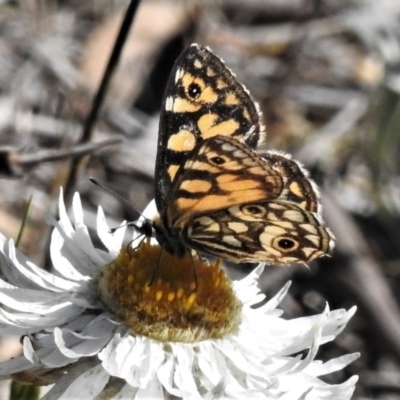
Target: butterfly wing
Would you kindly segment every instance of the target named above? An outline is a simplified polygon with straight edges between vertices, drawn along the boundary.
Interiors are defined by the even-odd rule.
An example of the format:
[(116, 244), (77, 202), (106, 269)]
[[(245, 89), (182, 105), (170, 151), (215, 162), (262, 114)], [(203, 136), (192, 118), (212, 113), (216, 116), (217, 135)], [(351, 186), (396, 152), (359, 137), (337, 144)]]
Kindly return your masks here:
[(185, 162), (188, 156), (201, 141), (217, 135), (222, 135), (235, 138), (250, 147), (255, 148), (264, 138), (263, 126), (258, 108), (247, 91), (236, 79), (232, 73), (219, 58), (206, 48), (196, 45), (192, 45), (181, 54), (174, 66), (167, 84), (160, 120), (158, 148), (155, 173), (156, 184), (155, 191), (155, 197), (158, 210), (164, 210), (172, 196), (173, 182), (181, 165)]
[(190, 247), (235, 262), (263, 262), (282, 265), (294, 262), (306, 263), (329, 253), (334, 248), (334, 239), (332, 234), (325, 226), (317, 214), (307, 211), (295, 204), (276, 200), (272, 201), (263, 201), (252, 204), (235, 206), (206, 215), (195, 218), (187, 228), (187, 240)]
[(321, 206), (319, 196), (319, 191), (316, 185), (311, 179), (307, 170), (305, 170), (301, 164), (293, 159), (288, 155), (280, 152), (270, 151), (270, 152), (259, 154), (260, 157), (267, 161), (272, 168), (282, 176), (284, 183), (284, 188), (280, 196), (280, 199), (295, 204), (306, 211), (321, 214)]
[(283, 178), (269, 164), (245, 145), (232, 138), (223, 136), (215, 136), (200, 143), (193, 152), (182, 168), (174, 184), (171, 200), (166, 210), (166, 222), (169, 227), (182, 230), (196, 216), (211, 213), (218, 210), (223, 210), (235, 205), (278, 198), (283, 190)]

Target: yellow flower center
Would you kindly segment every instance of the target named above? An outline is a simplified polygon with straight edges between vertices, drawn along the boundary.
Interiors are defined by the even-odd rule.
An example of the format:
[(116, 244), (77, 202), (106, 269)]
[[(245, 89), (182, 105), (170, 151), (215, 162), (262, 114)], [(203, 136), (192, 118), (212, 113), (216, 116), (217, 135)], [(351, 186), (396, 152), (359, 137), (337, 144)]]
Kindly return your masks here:
[(220, 259), (212, 265), (196, 256), (187, 255), (183, 258), (177, 258), (156, 245), (143, 242), (138, 248), (124, 247), (114, 261), (105, 267), (99, 281), (99, 293), (104, 303), (133, 333), (147, 336), (160, 341), (193, 342), (225, 336), (235, 331), (240, 323), (242, 303), (235, 297), (230, 281), (221, 267)]

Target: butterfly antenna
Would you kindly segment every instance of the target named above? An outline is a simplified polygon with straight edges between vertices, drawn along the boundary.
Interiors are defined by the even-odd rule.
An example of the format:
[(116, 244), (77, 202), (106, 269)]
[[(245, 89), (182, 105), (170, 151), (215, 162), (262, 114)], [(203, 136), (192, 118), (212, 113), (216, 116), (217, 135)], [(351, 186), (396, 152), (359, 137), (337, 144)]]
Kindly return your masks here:
[[(98, 182), (98, 181), (91, 177), (89, 177), (89, 179), (92, 183), (106, 191), (116, 197), (121, 201), (132, 208), (135, 211), (140, 215), (145, 218), (141, 212), (136, 208), (127, 200), (117, 193), (111, 189)], [(130, 223), (126, 224), (129, 225), (129, 224)]]
[(151, 236), (152, 232), (151, 224), (147, 223), (148, 219), (137, 209), (128, 201), (117, 193), (100, 183), (96, 180), (91, 177), (89, 179), (92, 183), (106, 191), (114, 196), (124, 203), (131, 207), (135, 211), (144, 218), (145, 222), (140, 226), (135, 222), (129, 222), (124, 225), (120, 226), (116, 228), (111, 228), (108, 232), (113, 233), (119, 229), (123, 226), (127, 226), (127, 227), (131, 226), (135, 228), (142, 235)]

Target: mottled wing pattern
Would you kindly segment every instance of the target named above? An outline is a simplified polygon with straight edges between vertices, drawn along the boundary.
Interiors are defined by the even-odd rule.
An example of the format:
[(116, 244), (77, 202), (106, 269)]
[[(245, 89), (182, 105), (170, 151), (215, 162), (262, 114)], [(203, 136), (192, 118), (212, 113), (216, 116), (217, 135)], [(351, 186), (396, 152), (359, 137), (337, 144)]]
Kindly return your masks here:
[(307, 211), (319, 214), (321, 213), (321, 206), (319, 196), (319, 191), (315, 183), (310, 179), (308, 171), (303, 168), (300, 163), (294, 160), (289, 155), (279, 152), (271, 151), (267, 153), (259, 154), (261, 158), (267, 161), (270, 165), (284, 180), (284, 188), (280, 196), (280, 200), (284, 200), (297, 205)]
[(318, 215), (307, 211), (296, 205), (286, 202), (274, 200), (275, 201), (265, 201), (235, 206), (195, 218), (191, 222), (187, 232), (188, 244), (193, 248), (236, 263), (241, 262), (263, 262), (282, 265), (294, 262), (305, 263), (329, 253), (333, 249), (334, 243), (332, 234), (323, 224)]
[(196, 216), (206, 214), (240, 204), (278, 198), (283, 190), (283, 180), (280, 174), (271, 167), (269, 162), (261, 158), (245, 145), (232, 138), (223, 136), (217, 136), (206, 140), (198, 145), (184, 165), (178, 178), (174, 183), (174, 187), (170, 203), (167, 208), (167, 220), (169, 226), (180, 229), (187, 224)]
[(247, 91), (236, 79), (232, 73), (217, 56), (208, 49), (195, 44), (191, 46), (181, 54), (174, 66), (167, 84), (164, 101), (164, 107), (161, 113), (160, 120), (158, 149), (155, 174), (156, 182), (156, 193), (155, 197), (158, 210), (164, 210), (172, 195), (172, 185), (180, 167), (198, 144), (203, 140), (218, 135), (232, 137), (252, 148), (257, 147), (264, 138), (263, 126), (258, 108)]

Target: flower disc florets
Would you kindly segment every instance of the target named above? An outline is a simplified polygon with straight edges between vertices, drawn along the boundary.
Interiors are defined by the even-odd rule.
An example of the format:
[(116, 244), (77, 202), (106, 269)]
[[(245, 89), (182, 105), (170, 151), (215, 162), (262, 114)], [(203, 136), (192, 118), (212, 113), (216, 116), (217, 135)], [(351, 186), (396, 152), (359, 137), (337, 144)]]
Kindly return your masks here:
[(137, 249), (123, 247), (115, 260), (106, 266), (99, 281), (100, 294), (107, 307), (117, 315), (134, 334), (140, 334), (162, 341), (191, 342), (222, 337), (236, 330), (240, 321), (241, 302), (234, 296), (231, 283), (217, 261), (212, 265), (196, 256), (188, 255), (183, 258), (177, 258), (164, 251), (160, 246), (142, 242)]

